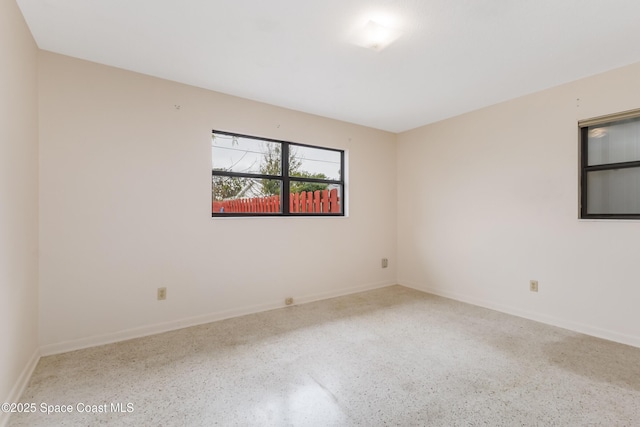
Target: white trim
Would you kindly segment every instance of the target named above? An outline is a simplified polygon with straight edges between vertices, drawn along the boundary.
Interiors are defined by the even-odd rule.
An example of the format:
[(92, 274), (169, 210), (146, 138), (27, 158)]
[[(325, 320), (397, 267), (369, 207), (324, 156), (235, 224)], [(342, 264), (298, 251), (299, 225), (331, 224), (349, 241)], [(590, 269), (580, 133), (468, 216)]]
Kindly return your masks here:
[[(283, 301), (272, 302), (235, 309), (216, 312), (204, 315), (135, 328), (53, 344), (43, 345), (40, 349), (40, 355), (47, 356), (102, 345), (148, 336), (222, 320), (286, 307)], [(354, 287), (318, 293), (300, 297), (293, 296), (295, 305), (332, 298), (395, 285), (395, 281), (380, 282)]]
[[(9, 394), (7, 398), (1, 402), (15, 403), (19, 402), (23, 394), (40, 359), (41, 355), (40, 350), (36, 349)], [(11, 414), (0, 411), (0, 427), (4, 427), (8, 424)]]
[(588, 335), (640, 348), (640, 337), (631, 335), (623, 334), (609, 330), (567, 320), (548, 315), (494, 303), (489, 301), (465, 295), (455, 293), (445, 290), (422, 285), (406, 281), (399, 281), (400, 285), (414, 289), (423, 292), (439, 296), (501, 312), (523, 318), (539, 322)]

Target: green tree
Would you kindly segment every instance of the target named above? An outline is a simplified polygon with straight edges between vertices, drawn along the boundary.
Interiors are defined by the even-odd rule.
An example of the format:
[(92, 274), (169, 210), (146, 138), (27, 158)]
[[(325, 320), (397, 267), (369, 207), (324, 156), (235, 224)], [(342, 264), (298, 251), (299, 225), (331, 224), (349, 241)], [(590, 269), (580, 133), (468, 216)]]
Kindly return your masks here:
[[(281, 175), (282, 160), (281, 146), (279, 145), (269, 145), (264, 155), (261, 173), (267, 175)], [(313, 174), (299, 169), (302, 167), (302, 160), (298, 158), (294, 147), (289, 146), (289, 176), (294, 177), (321, 179), (327, 179), (326, 175), (322, 173)], [(299, 193), (303, 191), (310, 191), (323, 190), (327, 188), (328, 184), (297, 181), (291, 181), (290, 189), (292, 193)], [(261, 184), (262, 186), (262, 193), (265, 195), (280, 195), (280, 181), (275, 180), (263, 179)]]
[[(212, 176), (212, 196), (213, 200), (221, 201), (238, 197), (245, 187), (249, 184), (249, 180), (247, 178), (223, 176)], [(231, 171), (235, 165), (235, 164), (227, 168), (214, 168), (213, 171)], [(239, 143), (237, 136), (232, 136), (232, 146), (237, 146)], [(212, 136), (212, 142), (214, 144), (217, 136), (214, 133)], [(241, 158), (235, 163), (237, 164), (243, 158)]]
[[(238, 177), (218, 176), (212, 176), (212, 194), (213, 200), (219, 201), (243, 197), (252, 184), (251, 179)], [(277, 176), (281, 175), (282, 165), (282, 156), (280, 144), (268, 144), (264, 153), (260, 169), (260, 173), (266, 175), (273, 175)], [(289, 157), (289, 173), (292, 178), (296, 177), (318, 179), (322, 180), (327, 178), (325, 174), (321, 173), (314, 174), (301, 170), (302, 160), (297, 157), (295, 148), (290, 146)], [(290, 186), (291, 193), (312, 192), (326, 189), (329, 184), (297, 181), (292, 180)], [(261, 196), (277, 195), (281, 195), (280, 180), (262, 179), (259, 185), (259, 192)], [(225, 171), (228, 169), (215, 169), (216, 170)], [(253, 193), (255, 196), (255, 187)]]
[[(212, 176), (212, 194), (213, 200), (221, 201), (227, 199), (236, 198), (248, 183), (246, 178), (223, 176)], [(216, 169), (220, 171), (224, 169)]]
[[(269, 144), (263, 158), (263, 162), (260, 169), (260, 173), (267, 175), (280, 175), (282, 167), (281, 154), (281, 149), (280, 144)], [(280, 181), (265, 179), (261, 179), (261, 190), (264, 195), (280, 195)]]
[[(280, 144), (275, 144), (273, 145), (268, 145), (263, 158), (263, 163), (260, 170), (262, 174), (269, 175), (280, 175), (282, 168), (282, 156)], [(280, 195), (280, 181), (266, 179), (262, 179), (262, 191), (264, 195)], [(295, 174), (301, 167), (302, 161), (296, 157), (296, 153), (293, 147), (290, 146), (289, 155), (289, 170), (291, 175)]]
[[(309, 192), (309, 191), (313, 192), (317, 190), (322, 190), (327, 189), (328, 185), (329, 184), (297, 181), (292, 181), (290, 187), (291, 189), (291, 193), (299, 193), (303, 191)], [(308, 178), (323, 179), (327, 178), (325, 174), (321, 173), (313, 174), (303, 171), (298, 171), (295, 176), (298, 177)]]

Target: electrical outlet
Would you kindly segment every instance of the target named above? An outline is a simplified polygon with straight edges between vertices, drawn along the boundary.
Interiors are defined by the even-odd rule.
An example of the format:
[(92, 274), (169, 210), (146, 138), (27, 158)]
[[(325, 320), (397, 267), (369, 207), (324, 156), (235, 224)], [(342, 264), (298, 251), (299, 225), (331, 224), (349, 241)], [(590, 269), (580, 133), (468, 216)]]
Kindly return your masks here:
[(536, 280), (530, 280), (530, 291), (533, 292), (538, 292), (538, 281)]
[(293, 303), (293, 298), (289, 297), (287, 298), (285, 298), (285, 305), (292, 305)]
[(162, 287), (157, 289), (157, 299), (160, 300), (166, 300), (167, 292), (167, 291), (166, 287)]
[(387, 268), (388, 266), (388, 259), (386, 258), (382, 258), (381, 263), (382, 268)]

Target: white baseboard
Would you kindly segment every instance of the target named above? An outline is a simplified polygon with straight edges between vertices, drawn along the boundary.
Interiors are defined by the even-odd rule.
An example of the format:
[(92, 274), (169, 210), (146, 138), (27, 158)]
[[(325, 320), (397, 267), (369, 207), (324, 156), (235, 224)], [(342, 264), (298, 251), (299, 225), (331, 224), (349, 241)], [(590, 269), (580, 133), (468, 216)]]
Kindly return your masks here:
[[(5, 402), (18, 402), (27, 386), (41, 356), (45, 356), (137, 338), (241, 316), (286, 307), (281, 301), (268, 303), (212, 313), (205, 315), (115, 332), (107, 334), (43, 346), (35, 351), (9, 395)], [(400, 285), (423, 292), (486, 308), (581, 333), (640, 348), (640, 337), (632, 336), (538, 313), (524, 310), (465, 295), (406, 281), (398, 281)], [(391, 286), (397, 283), (392, 281), (374, 283), (360, 286), (329, 291), (298, 297), (294, 296), (295, 305), (303, 304)], [(0, 413), (0, 427), (6, 426), (9, 420), (10, 414)]]
[[(120, 331), (106, 334), (41, 346), (40, 355), (46, 356), (123, 341), (185, 328), (241, 316), (285, 307), (283, 300), (217, 312), (199, 316), (135, 328)], [(330, 291), (298, 297), (294, 295), (294, 301), (296, 305), (347, 295), (394, 285), (395, 281), (381, 282)]]
[(551, 316), (544, 314), (520, 309), (515, 307), (498, 304), (466, 295), (451, 292), (443, 289), (426, 286), (406, 281), (399, 281), (400, 285), (420, 291), (493, 310), (539, 322), (584, 334), (640, 348), (640, 337), (620, 333), (600, 328), (593, 326)]
[[(8, 402), (6, 403), (19, 403), (23, 393), (26, 388), (37, 365), (41, 354), (39, 349), (36, 349), (27, 364), (24, 368), (19, 377), (18, 380), (10, 392), (8, 397), (0, 403)], [(0, 427), (5, 427), (8, 423), (11, 414), (0, 411)]]
[(304, 304), (316, 301), (319, 301), (353, 294), (368, 291), (396, 285), (396, 281), (389, 281), (387, 282), (378, 282), (362, 286), (347, 288), (308, 295), (309, 296), (294, 298), (295, 304)]

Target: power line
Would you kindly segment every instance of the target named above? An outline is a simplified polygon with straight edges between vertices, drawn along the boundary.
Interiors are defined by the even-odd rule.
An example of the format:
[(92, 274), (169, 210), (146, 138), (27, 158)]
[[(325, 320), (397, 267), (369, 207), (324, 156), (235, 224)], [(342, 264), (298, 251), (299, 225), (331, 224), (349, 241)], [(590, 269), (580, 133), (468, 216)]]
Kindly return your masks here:
[[(241, 152), (258, 154), (262, 155), (266, 154), (265, 152), (234, 148), (229, 147), (213, 146), (214, 149), (221, 149), (233, 151), (237, 151)], [(317, 159), (313, 159), (301, 157), (302, 158), (294, 157), (294, 159), (299, 160), (325, 163), (338, 164), (341, 162), (337, 161), (333, 161)]]

